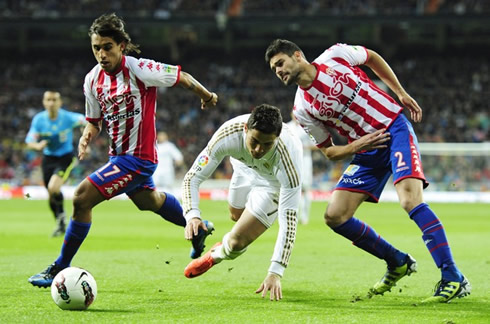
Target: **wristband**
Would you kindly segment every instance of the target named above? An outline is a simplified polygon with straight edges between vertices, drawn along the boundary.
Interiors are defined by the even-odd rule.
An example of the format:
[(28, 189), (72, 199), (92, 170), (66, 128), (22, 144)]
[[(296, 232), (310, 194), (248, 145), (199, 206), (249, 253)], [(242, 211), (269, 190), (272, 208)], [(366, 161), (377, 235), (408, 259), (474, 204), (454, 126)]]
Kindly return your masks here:
[(207, 100), (203, 101), (206, 103), (210, 102), (213, 98), (213, 93), (211, 93), (211, 97)]

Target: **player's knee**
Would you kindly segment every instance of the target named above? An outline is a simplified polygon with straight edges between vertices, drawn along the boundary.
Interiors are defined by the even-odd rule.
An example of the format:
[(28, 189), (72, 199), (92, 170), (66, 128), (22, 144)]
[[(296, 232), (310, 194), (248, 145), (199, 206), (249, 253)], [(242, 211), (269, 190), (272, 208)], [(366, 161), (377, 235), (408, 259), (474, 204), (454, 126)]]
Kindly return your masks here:
[(400, 200), (400, 204), (403, 209), (408, 213), (414, 208), (422, 202), (418, 202), (414, 199), (404, 198), (401, 199)]
[(136, 207), (141, 211), (155, 211), (159, 210), (160, 206), (154, 201), (148, 200), (150, 201), (146, 201), (143, 203), (137, 203), (135, 202)]
[(76, 189), (76, 190), (73, 197), (73, 207), (75, 211), (91, 209), (91, 206), (85, 196), (83, 191), (80, 187)]
[(145, 205), (141, 203), (133, 201), (135, 205), (138, 209), (138, 210), (142, 211), (147, 210), (149, 209), (145, 208)]
[(337, 211), (337, 213), (334, 209), (330, 209), (330, 208), (325, 211), (324, 218), (326, 225), (330, 227), (331, 228), (337, 227), (338, 225), (342, 224), (343, 215)]
[(60, 190), (59, 186), (54, 185), (50, 184), (49, 183), (47, 188), (49, 196), (52, 196), (57, 194), (61, 191)]
[(97, 196), (101, 196), (95, 188), (87, 181), (83, 181), (75, 190), (73, 198), (74, 216), (91, 210), (95, 206), (102, 200)]
[(399, 197), (400, 204), (403, 209), (408, 213), (414, 208), (424, 201), (423, 200), (417, 193), (413, 192), (406, 191), (401, 195)]
[(145, 192), (141, 192), (131, 197), (133, 202), (137, 208), (141, 211), (152, 211), (157, 212), (162, 207), (165, 202), (166, 198), (165, 194), (157, 191)]

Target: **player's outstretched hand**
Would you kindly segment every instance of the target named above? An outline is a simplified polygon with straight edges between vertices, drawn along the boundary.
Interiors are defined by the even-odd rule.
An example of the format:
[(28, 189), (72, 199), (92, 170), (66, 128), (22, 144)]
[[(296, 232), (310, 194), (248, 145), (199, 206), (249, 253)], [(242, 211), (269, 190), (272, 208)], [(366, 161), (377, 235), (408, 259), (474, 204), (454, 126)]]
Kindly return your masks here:
[(420, 122), (422, 119), (422, 110), (420, 106), (418, 104), (411, 96), (406, 93), (403, 93), (405, 94), (398, 96), (400, 101), (404, 106), (410, 110), (411, 118), (414, 122)]
[(216, 106), (216, 105), (218, 101), (218, 96), (216, 93), (212, 92), (211, 94), (211, 98), (207, 99), (202, 99), (201, 97), (201, 109), (203, 110), (207, 108), (207, 107)]
[(89, 132), (85, 135), (82, 135), (80, 138), (78, 148), (78, 158), (81, 160), (83, 160), (85, 156), (88, 152), (87, 153), (88, 146), (91, 140), (92, 134), (93, 133)]
[(185, 239), (189, 240), (193, 240), (191, 239), (198, 234), (199, 227), (200, 228), (204, 229), (203, 230), (207, 231), (207, 228), (200, 218), (192, 218), (187, 224), (185, 228)]
[(273, 301), (278, 301), (283, 298), (282, 297), (282, 290), (281, 286), (280, 277), (279, 275), (273, 273), (269, 273), (262, 283), (261, 285), (256, 291), (257, 294), (261, 292), (262, 292), (262, 298), (263, 298), (267, 295), (267, 291), (270, 291), (270, 300)]

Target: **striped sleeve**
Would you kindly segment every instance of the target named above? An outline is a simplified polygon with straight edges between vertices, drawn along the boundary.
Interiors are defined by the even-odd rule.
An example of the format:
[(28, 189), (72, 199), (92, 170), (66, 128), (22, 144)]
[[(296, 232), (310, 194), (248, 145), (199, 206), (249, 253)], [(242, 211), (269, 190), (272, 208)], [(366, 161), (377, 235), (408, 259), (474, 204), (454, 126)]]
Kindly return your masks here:
[(171, 65), (159, 62), (149, 59), (141, 58), (137, 59), (130, 56), (126, 56), (127, 63), (133, 73), (148, 87), (171, 87), (178, 83), (180, 77), (181, 67), (179, 66)]
[(301, 193), (300, 187), (296, 188), (290, 189), (281, 189), (278, 216), (279, 230), (269, 271), (277, 274), (283, 277), (284, 269), (288, 266), (290, 257), (296, 237), (297, 225), (297, 216)]
[(329, 48), (325, 53), (325, 57), (336, 57), (341, 58), (348, 62), (350, 65), (354, 66), (363, 64), (367, 61), (368, 57), (368, 53), (367, 49), (363, 46), (359, 45), (351, 45), (340, 43), (338, 43)]
[(269, 272), (272, 272), (282, 276), (289, 262), (290, 256), (295, 242), (297, 226), (297, 215), (300, 203), (302, 178), (300, 170), (302, 169), (302, 146), (298, 138), (291, 139), (287, 144), (280, 138), (278, 142), (278, 151), (280, 155), (280, 161), (281, 167), (278, 176), (281, 186), (279, 197), (278, 220), (279, 226), (279, 230)]
[[(100, 121), (102, 118), (100, 106), (95, 95), (94, 94), (93, 89), (97, 87), (98, 84), (103, 82), (104, 76), (103, 72), (96, 69), (98, 68), (94, 68), (85, 78), (83, 87), (83, 91), (85, 96), (85, 116), (86, 120), (91, 121)], [(95, 75), (97, 75), (99, 79), (95, 80)]]

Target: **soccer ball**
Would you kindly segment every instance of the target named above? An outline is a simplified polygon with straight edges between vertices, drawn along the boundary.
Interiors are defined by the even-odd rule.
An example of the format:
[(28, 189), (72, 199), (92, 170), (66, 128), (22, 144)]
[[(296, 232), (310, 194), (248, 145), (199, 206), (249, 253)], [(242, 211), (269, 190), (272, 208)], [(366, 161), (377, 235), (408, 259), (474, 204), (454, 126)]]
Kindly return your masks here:
[(92, 304), (96, 297), (97, 293), (97, 287), (95, 279), (87, 270), (76, 267), (68, 267), (58, 273), (53, 280), (51, 287), (51, 294), (54, 301), (62, 310), (85, 310)]

